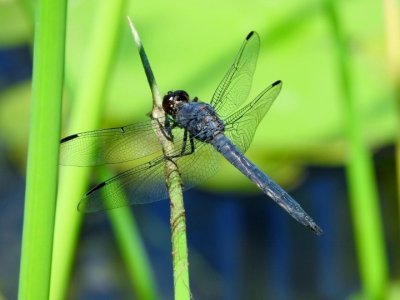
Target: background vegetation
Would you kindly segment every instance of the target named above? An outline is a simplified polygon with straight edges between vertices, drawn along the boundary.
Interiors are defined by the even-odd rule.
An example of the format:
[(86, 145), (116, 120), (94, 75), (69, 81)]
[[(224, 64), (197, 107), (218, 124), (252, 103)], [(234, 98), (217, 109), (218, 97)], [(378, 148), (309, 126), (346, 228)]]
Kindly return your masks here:
[[(398, 112), (397, 108), (399, 57), (399, 8), (396, 1), (265, 1), (137, 2), (87, 0), (68, 2), (64, 95), (64, 112), (62, 136), (86, 130), (125, 125), (145, 118), (151, 107), (151, 94), (126, 22), (126, 15), (131, 16), (139, 31), (161, 90), (184, 89), (203, 100), (208, 100), (233, 59), (243, 39), (250, 30), (256, 30), (261, 38), (261, 49), (251, 96), (279, 78), (284, 84), (282, 92), (258, 131), (247, 156), (294, 194), (326, 231), (322, 238), (313, 237), (262, 197), (258, 199), (255, 188), (227, 164), (220, 173), (202, 187), (205, 191), (187, 194), (186, 201), (193, 294), (201, 299), (282, 298), (324, 298), (341, 299), (355, 295), (384, 297), (395, 293), (399, 276), (399, 233), (395, 173), (395, 152), (398, 135)], [(0, 256), (0, 293), (11, 299), (16, 293), (23, 204), (24, 179), (30, 119), (31, 83), (29, 76), (30, 53), (33, 37), (33, 11), (29, 1), (0, 1), (0, 43), (3, 66), (11, 65), (10, 50), (22, 52), (11, 69), (16, 79), (1, 74), (0, 87), (0, 125), (1, 175), (6, 179), (1, 181)], [(53, 273), (57, 296), (66, 293), (72, 298), (106, 294), (120, 299), (140, 292), (133, 267), (126, 267), (132, 243), (125, 240), (133, 236), (132, 230), (119, 236), (116, 222), (107, 223), (106, 214), (88, 215), (82, 233), (80, 217), (74, 208), (87, 187), (89, 171), (62, 169), (70, 179), (68, 185), (61, 180), (57, 215), (61, 215), (63, 229), (55, 232), (56, 250), (54, 265), (61, 270)], [(153, 290), (147, 297), (171, 298), (173, 289), (168, 230), (168, 202), (132, 208), (145, 242), (139, 259), (149, 283), (143, 288)], [(130, 214), (125, 211), (119, 217), (110, 215), (110, 220), (128, 218), (123, 229), (133, 226)], [(111, 227), (121, 248), (113, 247)], [(131, 283), (122, 280), (126, 271), (130, 274)], [(124, 170), (127, 166), (115, 166), (114, 171)]]

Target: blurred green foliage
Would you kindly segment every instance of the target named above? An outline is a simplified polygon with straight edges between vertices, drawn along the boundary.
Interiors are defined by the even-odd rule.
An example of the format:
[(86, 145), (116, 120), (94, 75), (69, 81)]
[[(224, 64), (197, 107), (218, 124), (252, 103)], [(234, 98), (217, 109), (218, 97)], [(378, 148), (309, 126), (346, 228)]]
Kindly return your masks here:
[[(207, 102), (217, 85), (232, 62), (243, 39), (250, 30), (257, 30), (261, 38), (261, 51), (250, 99), (273, 81), (280, 79), (284, 84), (282, 91), (265, 120), (261, 123), (249, 152), (249, 157), (278, 181), (288, 184), (303, 176), (302, 166), (313, 164), (323, 165), (342, 164), (347, 160), (348, 146), (342, 102), (343, 96), (341, 86), (336, 44), (326, 13), (326, 2), (321, 0), (253, 1), (210, 1), (192, 2), (180, 1), (153, 1), (131, 2), (125, 13), (134, 20), (143, 41), (159, 86), (163, 92), (175, 89), (183, 89)], [(348, 76), (351, 80), (351, 90), (361, 122), (363, 139), (371, 149), (394, 143), (396, 132), (396, 116), (394, 91), (389, 79), (382, 1), (338, 1), (340, 23), (348, 46)], [(124, 125), (145, 119), (151, 108), (151, 94), (125, 19), (121, 19), (121, 32), (105, 98), (103, 128)], [(69, 2), (68, 13), (65, 101), (65, 113), (68, 114), (78, 86), (83, 80), (82, 68), (90, 55), (88, 42), (93, 33), (94, 14), (100, 4), (95, 0), (80, 1), (74, 0)], [(30, 83), (26, 82), (0, 91), (0, 139), (5, 141), (12, 158), (24, 168), (25, 164), (29, 119)], [(32, 19), (28, 0), (14, 1), (0, 1), (0, 47), (5, 48), (32, 43)], [(218, 188), (241, 189), (252, 185), (226, 163), (222, 171), (232, 177), (228, 181), (225, 176), (216, 176), (208, 183)], [(76, 132), (62, 132), (64, 136)], [(105, 31), (108, 24), (103, 23)]]
[[(160, 1), (132, 2), (126, 13), (132, 17), (140, 32), (159, 85), (162, 92), (174, 89), (186, 89), (191, 95), (207, 101), (231, 63), (245, 35), (251, 30), (259, 31), (261, 39), (261, 50), (251, 95), (252, 98), (262, 89), (275, 80), (281, 79), (284, 84), (282, 92), (266, 118), (261, 124), (249, 152), (250, 157), (280, 180), (288, 181), (299, 174), (302, 164), (339, 164), (343, 162), (346, 152), (346, 142), (343, 127), (343, 117), (340, 106), (340, 93), (334, 43), (324, 12), (323, 0), (285, 1), (284, 5), (276, 1), (216, 1), (189, 2), (180, 0), (172, 2)], [(382, 10), (380, 1), (339, 1), (341, 10), (341, 22), (346, 31), (351, 53), (351, 72), (354, 95), (362, 121), (365, 139), (371, 147), (377, 147), (393, 142), (395, 133), (395, 116), (393, 92), (388, 82)], [(125, 19), (121, 20), (122, 32), (107, 94), (104, 121), (104, 127), (125, 125), (145, 118), (151, 107), (150, 92)], [(74, 87), (81, 79), (81, 67), (89, 54), (86, 50), (97, 0), (84, 1), (73, 1), (69, 2), (68, 21), (66, 71), (67, 87)], [(0, 47), (8, 47), (29, 42), (31, 29), (22, 5), (16, 1), (0, 2)], [(2, 132), (14, 153), (24, 153), (21, 148), (25, 144), (28, 120), (15, 121), (2, 116), (0, 123)], [(11, 91), (1, 91), (0, 112), (5, 115), (11, 115), (13, 107), (20, 107), (20, 114), (27, 115), (29, 96), (27, 85), (23, 84)], [(66, 88), (66, 105), (74, 92), (74, 88)], [(241, 182), (241, 176), (230, 167), (226, 166), (235, 178)], [(215, 185), (224, 184), (216, 180)]]

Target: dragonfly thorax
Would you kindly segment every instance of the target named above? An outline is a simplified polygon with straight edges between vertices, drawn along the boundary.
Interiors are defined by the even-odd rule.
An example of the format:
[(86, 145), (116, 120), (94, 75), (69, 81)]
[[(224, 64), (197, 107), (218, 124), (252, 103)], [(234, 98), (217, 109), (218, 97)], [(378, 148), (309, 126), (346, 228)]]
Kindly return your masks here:
[(225, 124), (219, 117), (211, 105), (203, 102), (197, 102), (194, 101), (190, 102), (181, 102), (177, 104), (177, 109), (176, 113), (174, 117), (175, 124), (179, 127), (183, 128), (189, 132), (191, 136), (201, 141), (205, 142), (209, 142), (217, 135), (224, 132), (225, 128)]
[(218, 134), (224, 132), (225, 126), (223, 121), (218, 116), (214, 109), (210, 104), (199, 102), (197, 96), (192, 100), (190, 100), (188, 93), (182, 90), (175, 91), (170, 91), (163, 99), (163, 108), (166, 113), (172, 117), (175, 126), (183, 128), (189, 132), (191, 136), (201, 141), (206, 142), (210, 141)]

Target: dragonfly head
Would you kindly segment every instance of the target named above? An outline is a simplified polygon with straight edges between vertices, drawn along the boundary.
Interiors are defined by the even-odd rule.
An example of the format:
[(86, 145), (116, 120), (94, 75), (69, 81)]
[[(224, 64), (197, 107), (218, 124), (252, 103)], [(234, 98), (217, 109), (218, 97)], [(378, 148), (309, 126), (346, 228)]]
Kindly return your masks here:
[(179, 90), (175, 91), (169, 91), (167, 95), (164, 96), (163, 101), (163, 108), (166, 113), (171, 115), (175, 115), (177, 110), (177, 104), (185, 102), (189, 102), (189, 97), (188, 93), (182, 90)]

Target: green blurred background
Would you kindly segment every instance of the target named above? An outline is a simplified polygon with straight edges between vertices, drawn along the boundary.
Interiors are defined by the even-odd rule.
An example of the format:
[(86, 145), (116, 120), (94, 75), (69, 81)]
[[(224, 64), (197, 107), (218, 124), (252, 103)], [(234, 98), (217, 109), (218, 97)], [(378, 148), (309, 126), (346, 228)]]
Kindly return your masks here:
[[(330, 244), (309, 236), (305, 237), (305, 245), (286, 231), (280, 232), (296, 251), (283, 263), (290, 279), (307, 276), (307, 266), (292, 270), (289, 262), (302, 259), (299, 253), (306, 252), (304, 265), (313, 265), (313, 281), (305, 283), (306, 288), (297, 295), (298, 284), (281, 288), (292, 290), (292, 294), (274, 294), (269, 288), (273, 271), (264, 280), (258, 279), (235, 296), (247, 295), (246, 299), (338, 299), (362, 293), (364, 288), (356, 262), (352, 271), (338, 272), (337, 289), (333, 288), (329, 293), (318, 287), (318, 276), (323, 260), (314, 258), (331, 245), (341, 248), (341, 243), (350, 243), (348, 257), (334, 257), (342, 263), (356, 257), (350, 207), (343, 171), (348, 162), (349, 154), (345, 98), (350, 98), (356, 108), (363, 144), (381, 172), (375, 172), (377, 179), (388, 179), (379, 184), (379, 204), (384, 216), (382, 236), (385, 262), (388, 266), (388, 294), (395, 294), (399, 272), (398, 252), (399, 248), (398, 209), (395, 178), (395, 149), (398, 132), (397, 89), (397, 75), (399, 67), (399, 1), (325, 1), (319, 0), (293, 1), (127, 1), (120, 22), (120, 29), (104, 98), (104, 113), (100, 128), (126, 125), (146, 118), (151, 109), (151, 94), (125, 18), (129, 14), (138, 29), (161, 91), (183, 89), (207, 102), (230, 65), (248, 31), (256, 30), (261, 38), (261, 49), (250, 98), (275, 80), (283, 80), (283, 90), (259, 128), (247, 155), (272, 177), (289, 190), (304, 191), (300, 188), (312, 179), (341, 177), (342, 185), (338, 188), (343, 198), (335, 198), (327, 205), (318, 202), (328, 201), (323, 188), (318, 193), (319, 201), (309, 204), (307, 195), (300, 197), (306, 207), (314, 207), (317, 222), (326, 225), (325, 234)], [(77, 133), (68, 131), (68, 120), (78, 88), (84, 77), (97, 73), (94, 69), (85, 69), (85, 63), (91, 55), (89, 44), (95, 31), (107, 30), (108, 23), (95, 21), (98, 8), (104, 1), (84, 1), (72, 0), (68, 5), (65, 75), (64, 119), (62, 136)], [(0, 81), (0, 141), (3, 166), (18, 170), (14, 175), (22, 181), (25, 171), (29, 124), (31, 83), (29, 77), (11, 83), (4, 74)], [(29, 54), (33, 31), (30, 1), (0, 1), (0, 48), (6, 51), (23, 48)], [(250, 193), (257, 198), (258, 190), (226, 163), (220, 173), (204, 184), (198, 197), (233, 198), (232, 190), (244, 197)], [(207, 277), (217, 280), (211, 284), (218, 287), (218, 279), (234, 289), (235, 282), (241, 282), (243, 276), (251, 276), (252, 272), (238, 274), (231, 284), (230, 272), (212, 261), (220, 261), (216, 253), (210, 260), (197, 249), (188, 255), (195, 261), (191, 266), (201, 266), (203, 286), (196, 286), (199, 299), (231, 299), (218, 288), (216, 294), (200, 292), (208, 287)], [(150, 255), (162, 299), (170, 299), (170, 290), (164, 287), (156, 250), (160, 242), (150, 241), (158, 235), (148, 228), (142, 233), (153, 251)], [(162, 213), (145, 212), (146, 208), (139, 208), (139, 225), (159, 228), (160, 232), (168, 232), (168, 223), (158, 220), (159, 214), (165, 219), (167, 207), (159, 208)], [(199, 211), (189, 205), (187, 217), (190, 249), (191, 222), (200, 219), (206, 220), (207, 208), (202, 215), (191, 213)], [(11, 254), (9, 233), (0, 235), (1, 261)], [(3, 285), (0, 276), (0, 291), (12, 299), (15, 294), (15, 281)], [(246, 235), (251, 227), (243, 220), (232, 226), (239, 231), (224, 234)], [(263, 264), (274, 259), (258, 250), (256, 245), (249, 248)], [(18, 227), (21, 215), (20, 210), (14, 223), (0, 222), (1, 232), (12, 230), (10, 224)], [(89, 218), (89, 228), (106, 221), (98, 216)], [(249, 255), (237, 256), (231, 254), (231, 258), (245, 264)], [(332, 170), (333, 177), (323, 177), (320, 172)], [(74, 272), (74, 282), (86, 273)], [(9, 187), (0, 183), (1, 191), (10, 192)], [(22, 207), (23, 191), (16, 194)], [(11, 207), (8, 200), (0, 203), (4, 208)], [(218, 217), (227, 207), (216, 208)], [(265, 243), (275, 238), (266, 233)], [(89, 230), (85, 235), (96, 235), (96, 230)], [(338, 231), (335, 222), (344, 222)], [(346, 277), (352, 284), (342, 285)], [(99, 129), (81, 127), (80, 131)], [(258, 291), (252, 296), (250, 286)], [(145, 218), (150, 215), (155, 225)], [(344, 211), (330, 212), (337, 207)], [(250, 263), (258, 263), (254, 256)], [(154, 236), (146, 239), (146, 233)], [(333, 222), (324, 222), (329, 217)]]

